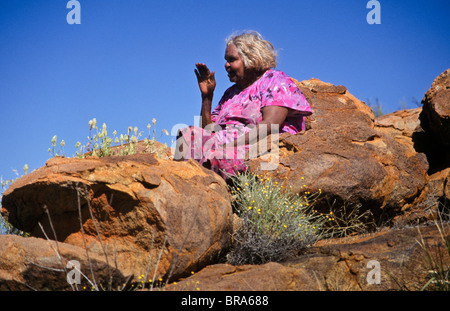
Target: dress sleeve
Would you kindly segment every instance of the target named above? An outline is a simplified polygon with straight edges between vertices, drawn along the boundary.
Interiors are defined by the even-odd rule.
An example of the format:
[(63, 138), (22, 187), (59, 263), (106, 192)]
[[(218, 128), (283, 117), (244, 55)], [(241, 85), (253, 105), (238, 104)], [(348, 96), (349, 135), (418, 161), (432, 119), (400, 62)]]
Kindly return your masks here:
[(224, 93), (218, 104), (213, 110), (211, 113), (211, 121), (215, 123), (219, 122), (220, 116), (224, 103), (230, 99), (234, 94), (235, 96), (235, 90), (233, 87), (229, 87)]
[(211, 121), (215, 123), (217, 122), (219, 111), (220, 113), (221, 108), (221, 104), (219, 101), (219, 104), (215, 107), (211, 113)]
[(215, 107), (211, 113), (211, 121), (215, 123), (219, 122), (218, 121), (220, 111), (221, 113), (223, 103), (226, 101), (226, 96), (227, 92), (225, 92), (223, 96), (216, 107)]
[(265, 83), (262, 83), (260, 91), (261, 101), (261, 108), (269, 106), (280, 106), (289, 108), (288, 116), (293, 116), (298, 115), (307, 116), (312, 114), (312, 110), (308, 102), (303, 94), (294, 81), (282, 72), (278, 71), (279, 72), (273, 72), (268, 74)]

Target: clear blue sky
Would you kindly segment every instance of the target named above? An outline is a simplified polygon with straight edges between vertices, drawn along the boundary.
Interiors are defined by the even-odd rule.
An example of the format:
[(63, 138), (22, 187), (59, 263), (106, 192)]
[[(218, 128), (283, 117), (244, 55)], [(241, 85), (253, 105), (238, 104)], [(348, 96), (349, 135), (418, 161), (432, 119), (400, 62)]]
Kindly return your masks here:
[[(0, 120), (1, 132), (0, 175), (5, 179), (15, 178), (14, 169), (23, 174), (23, 164), (28, 164), (30, 171), (42, 166), (50, 156), (47, 150), (54, 135), (66, 141), (65, 156), (74, 156), (76, 141), (86, 143), (89, 132), (88, 121), (95, 117), (99, 126), (106, 122), (109, 132), (125, 133), (129, 125), (143, 130), (154, 117), (159, 133), (163, 128), (169, 131), (177, 124), (192, 124), (200, 109), (200, 97), (194, 73), (194, 63), (205, 62), (216, 74), (217, 83), (214, 106), (229, 85), (224, 69), (225, 38), (235, 31), (251, 29), (259, 32), (279, 50), (279, 69), (299, 80), (315, 78), (338, 85), (345, 85), (353, 95), (364, 101), (379, 99), (386, 113), (400, 109), (402, 101), (414, 108), (410, 100), (413, 96), (420, 101), (435, 77), (450, 66), (450, 4), (449, 0), (407, 1), (381, 0), (381, 25), (369, 25), (366, 21), (366, 0), (329, 1), (325, 0), (286, 1), (246, 0), (238, 1), (200, 0), (153, 1), (149, 0), (81, 0), (81, 24), (68, 25), (66, 17), (70, 10), (66, 8), (67, 0), (0, 0)], [(169, 143), (174, 136), (160, 141)]]

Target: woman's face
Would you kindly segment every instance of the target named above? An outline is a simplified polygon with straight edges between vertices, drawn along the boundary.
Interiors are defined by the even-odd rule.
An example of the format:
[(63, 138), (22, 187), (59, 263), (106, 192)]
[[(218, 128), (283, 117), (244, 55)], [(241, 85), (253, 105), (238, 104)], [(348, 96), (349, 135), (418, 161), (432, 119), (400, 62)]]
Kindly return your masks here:
[(225, 53), (225, 59), (226, 61), (225, 66), (225, 70), (227, 71), (230, 82), (235, 82), (233, 83), (241, 84), (245, 81), (244, 62), (236, 48), (233, 44), (227, 46)]

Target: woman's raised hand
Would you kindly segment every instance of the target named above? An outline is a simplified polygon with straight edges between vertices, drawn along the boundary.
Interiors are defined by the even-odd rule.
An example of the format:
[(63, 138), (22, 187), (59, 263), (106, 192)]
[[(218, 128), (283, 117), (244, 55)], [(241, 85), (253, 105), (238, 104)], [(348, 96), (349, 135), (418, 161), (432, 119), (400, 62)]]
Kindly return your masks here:
[(202, 96), (208, 97), (212, 97), (216, 86), (215, 73), (215, 71), (211, 72), (210, 71), (209, 69), (205, 64), (201, 63), (196, 63), (197, 70), (196, 68), (195, 70), (195, 74), (196, 74), (199, 86)]

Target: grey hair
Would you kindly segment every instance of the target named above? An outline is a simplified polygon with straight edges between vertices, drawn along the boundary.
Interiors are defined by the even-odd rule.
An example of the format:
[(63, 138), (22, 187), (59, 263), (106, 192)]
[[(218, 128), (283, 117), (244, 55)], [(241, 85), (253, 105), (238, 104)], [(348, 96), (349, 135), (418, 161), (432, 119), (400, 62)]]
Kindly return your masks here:
[(275, 68), (277, 65), (277, 54), (272, 44), (261, 36), (258, 32), (252, 31), (247, 31), (237, 35), (234, 34), (227, 38), (226, 41), (227, 46), (231, 44), (235, 46), (243, 60), (245, 68), (250, 69), (254, 69), (258, 71), (265, 71), (271, 68)]

